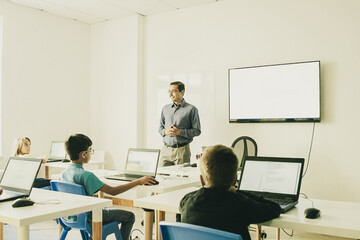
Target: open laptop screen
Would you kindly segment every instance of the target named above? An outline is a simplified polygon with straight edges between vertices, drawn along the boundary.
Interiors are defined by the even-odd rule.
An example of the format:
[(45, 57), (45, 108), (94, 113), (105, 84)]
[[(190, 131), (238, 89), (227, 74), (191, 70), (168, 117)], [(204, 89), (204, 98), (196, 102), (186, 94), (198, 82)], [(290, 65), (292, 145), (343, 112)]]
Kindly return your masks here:
[(253, 160), (247, 159), (245, 162), (242, 175), (240, 182), (239, 190), (249, 191), (256, 192), (263, 192), (272, 193), (293, 195), (297, 195), (299, 191), (302, 169), (302, 163), (297, 161), (287, 161), (283, 159), (280, 161), (262, 160), (261, 159)]
[(64, 159), (66, 157), (66, 153), (65, 149), (64, 142), (60, 141), (53, 141), (51, 144), (50, 154), (49, 157), (53, 158), (57, 158)]
[(157, 168), (158, 161), (159, 155), (159, 150), (157, 149), (140, 149), (130, 148), (128, 152), (127, 161), (125, 169), (125, 173), (153, 176), (155, 175)]
[(41, 163), (42, 159), (20, 158), (14, 157), (10, 157), (9, 161), (3, 174), (0, 184), (1, 187), (8, 190), (13, 190), (25, 193), (26, 194), (30, 193), (34, 180), (38, 173)]

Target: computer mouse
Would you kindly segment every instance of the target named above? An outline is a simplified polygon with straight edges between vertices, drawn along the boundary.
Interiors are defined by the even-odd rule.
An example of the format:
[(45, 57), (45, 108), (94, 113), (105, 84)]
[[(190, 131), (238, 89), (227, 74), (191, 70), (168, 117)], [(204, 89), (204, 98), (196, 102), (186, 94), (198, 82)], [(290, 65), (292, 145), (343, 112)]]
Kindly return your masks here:
[(35, 202), (29, 199), (24, 198), (20, 198), (18, 199), (17, 199), (13, 202), (12, 207), (16, 208), (19, 207), (29, 206), (34, 205)]
[(71, 162), (69, 159), (64, 159), (63, 158), (62, 163)]
[(158, 185), (159, 183), (156, 179), (155, 182), (152, 184), (146, 184), (144, 185), (150, 186), (154, 185)]
[(315, 208), (307, 208), (306, 210), (305, 208), (304, 214), (306, 218), (313, 219), (320, 217), (321, 211), (319, 209)]
[(197, 167), (197, 163), (193, 163), (192, 162), (191, 167)]

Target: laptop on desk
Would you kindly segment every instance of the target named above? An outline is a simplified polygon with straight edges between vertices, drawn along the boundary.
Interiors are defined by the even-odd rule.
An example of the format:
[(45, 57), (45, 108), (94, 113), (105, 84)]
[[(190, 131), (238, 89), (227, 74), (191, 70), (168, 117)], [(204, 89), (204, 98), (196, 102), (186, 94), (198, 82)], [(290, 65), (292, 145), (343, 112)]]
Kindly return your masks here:
[(247, 156), (244, 160), (244, 165), (241, 174), (238, 190), (251, 193), (264, 198), (278, 203), (282, 210), (282, 214), (294, 207), (298, 202), (300, 191), (304, 162), (304, 158), (289, 158), (267, 157), (253, 157)]
[(47, 162), (60, 162), (66, 159), (65, 143), (62, 141), (52, 141), (50, 151), (49, 158), (48, 156)]
[(146, 176), (151, 176), (156, 177), (157, 170), (160, 151), (159, 149), (149, 149), (133, 148), (129, 148), (126, 161), (125, 169), (124, 173), (115, 175), (106, 176), (105, 178), (110, 179), (128, 181), (132, 181), (140, 178)]
[(3, 190), (3, 192), (0, 196), (0, 202), (6, 201), (29, 196), (33, 186), (33, 184), (40, 168), (43, 159), (24, 158), (18, 157), (10, 157), (1, 179), (0, 186)]

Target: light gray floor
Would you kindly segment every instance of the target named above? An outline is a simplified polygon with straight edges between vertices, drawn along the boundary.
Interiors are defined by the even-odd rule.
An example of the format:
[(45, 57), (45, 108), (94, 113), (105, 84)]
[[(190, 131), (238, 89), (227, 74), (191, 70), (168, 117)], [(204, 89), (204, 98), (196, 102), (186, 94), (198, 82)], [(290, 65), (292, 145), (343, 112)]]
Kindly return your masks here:
[[(30, 226), (30, 240), (54, 240), (59, 239), (59, 230), (58, 226), (54, 220), (43, 222), (42, 223), (34, 224)], [(293, 237), (287, 236), (282, 230), (281, 235), (281, 239), (284, 240), (343, 240), (350, 240), (347, 238), (341, 238), (324, 235), (304, 233), (302, 232), (294, 232)], [(143, 240), (144, 238), (143, 234), (144, 230), (143, 226), (141, 226), (141, 222), (143, 218), (143, 212), (141, 209), (127, 208), (121, 208), (124, 209), (129, 210), (134, 212), (136, 216), (136, 221), (133, 229), (132, 236), (133, 240), (137, 236), (139, 240)], [(4, 240), (16, 240), (16, 228), (12, 226), (6, 225), (4, 227)], [(71, 230), (66, 239), (69, 240), (81, 240), (80, 234), (78, 230)], [(275, 240), (275, 228), (264, 228), (268, 236), (266, 239), (269, 240)], [(166, 214), (166, 221), (175, 221), (175, 214)], [(115, 236), (109, 236), (106, 240), (115, 240)], [(252, 239), (255, 239), (255, 232), (250, 232)], [(286, 230), (290, 233), (291, 233), (291, 230)]]

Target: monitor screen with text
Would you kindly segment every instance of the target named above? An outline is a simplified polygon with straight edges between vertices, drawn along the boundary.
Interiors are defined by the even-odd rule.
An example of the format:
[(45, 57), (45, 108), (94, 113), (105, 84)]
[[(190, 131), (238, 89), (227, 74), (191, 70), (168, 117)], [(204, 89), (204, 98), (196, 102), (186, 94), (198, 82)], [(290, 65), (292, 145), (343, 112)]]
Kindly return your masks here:
[(261, 192), (278, 193), (296, 195), (298, 191), (299, 182), (301, 177), (301, 163), (295, 162), (283, 162), (261, 161), (252, 161), (247, 160), (244, 165), (241, 182), (238, 190)]

